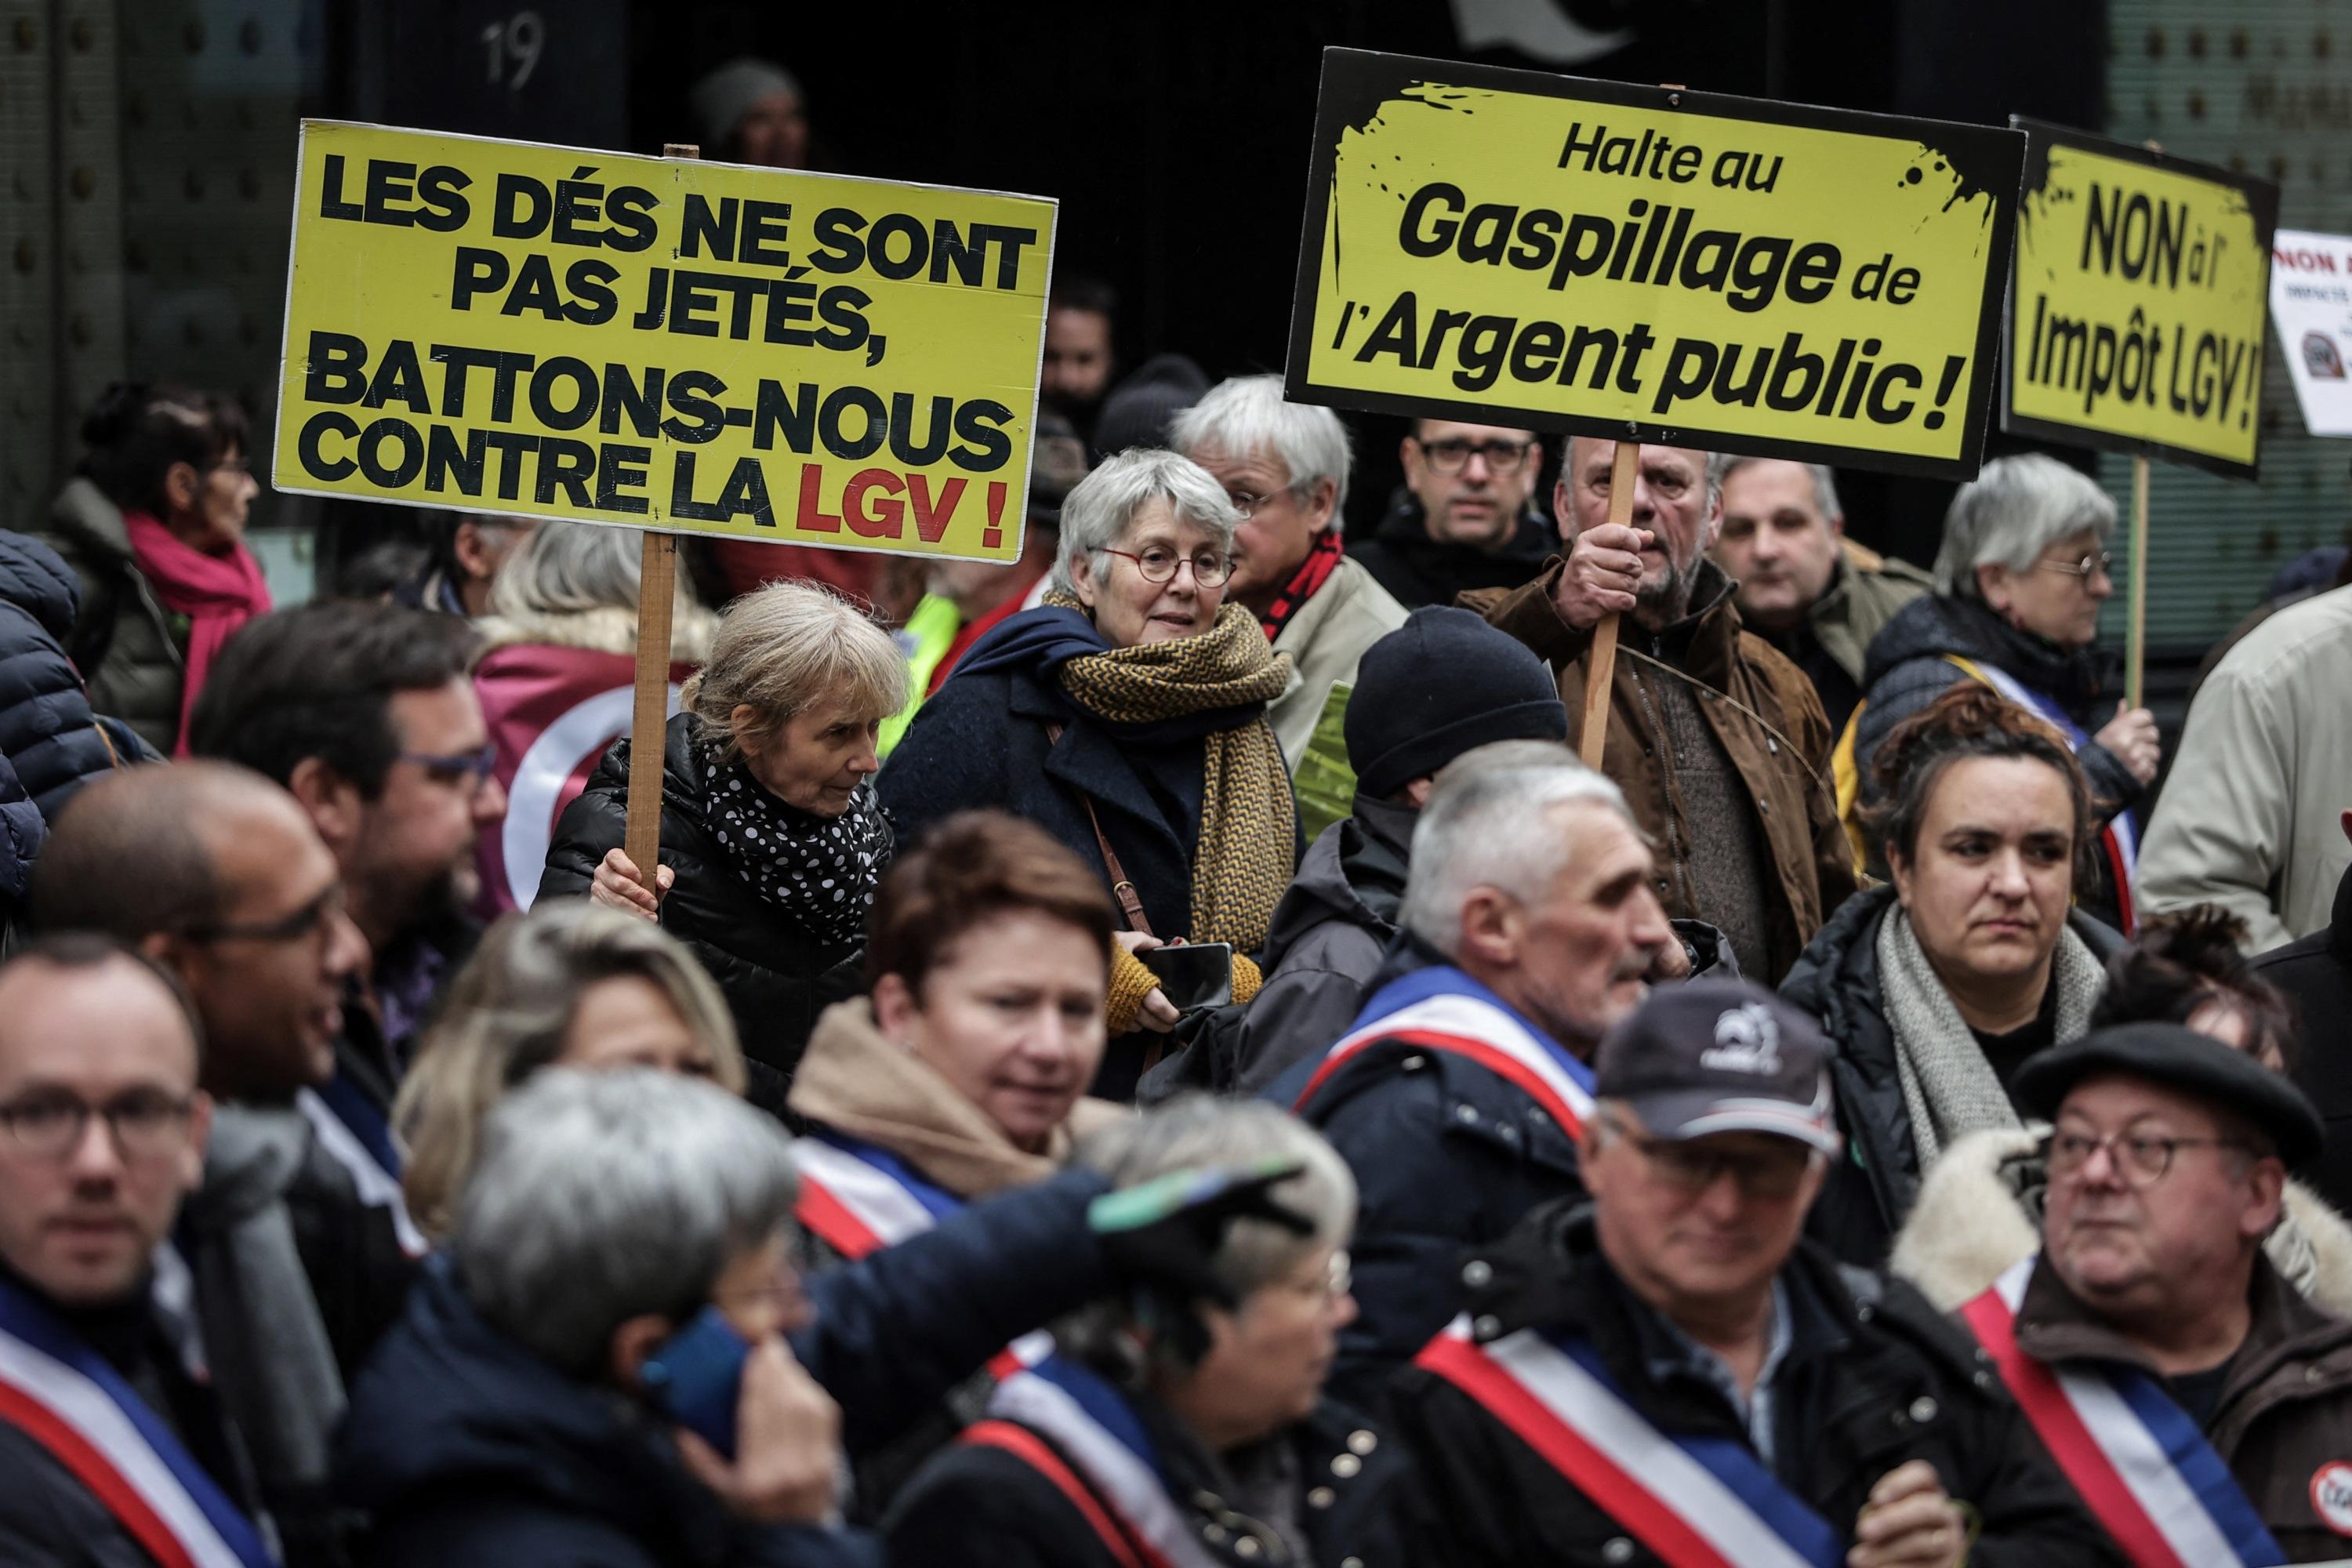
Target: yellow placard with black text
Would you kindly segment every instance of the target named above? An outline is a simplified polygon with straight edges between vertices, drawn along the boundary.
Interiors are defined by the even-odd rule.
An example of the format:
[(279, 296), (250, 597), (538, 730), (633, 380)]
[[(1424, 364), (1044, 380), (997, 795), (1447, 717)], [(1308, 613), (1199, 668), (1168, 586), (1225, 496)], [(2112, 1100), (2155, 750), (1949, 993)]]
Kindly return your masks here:
[(1333, 48), (1326, 52), (1287, 371), (1291, 397), (1386, 412), (1642, 439), (1964, 479), (1977, 468), (1989, 414), (2023, 139), (2018, 132)]
[(2011, 120), (2030, 137), (2015, 253), (2003, 428), (2039, 438), (2163, 457), (2234, 477), (2252, 478), (2256, 470), (2272, 244), (2279, 194), (2271, 183), (2021, 118)]
[(302, 132), (272, 481), (282, 490), (828, 547), (1007, 561), (1019, 555), (1056, 206), (1042, 198), (308, 121)]

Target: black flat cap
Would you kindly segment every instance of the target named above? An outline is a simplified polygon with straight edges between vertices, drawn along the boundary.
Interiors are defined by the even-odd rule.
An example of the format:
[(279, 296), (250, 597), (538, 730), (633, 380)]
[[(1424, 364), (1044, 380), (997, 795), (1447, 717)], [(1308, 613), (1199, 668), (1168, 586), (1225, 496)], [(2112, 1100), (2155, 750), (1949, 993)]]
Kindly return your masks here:
[(2101, 1029), (2031, 1058), (2016, 1073), (2011, 1090), (2021, 1109), (2045, 1121), (2053, 1118), (2070, 1091), (2086, 1078), (2109, 1073), (2127, 1075), (2164, 1086), (2243, 1116), (2272, 1141), (2289, 1167), (2300, 1166), (2320, 1152), (2326, 1134), (2321, 1118), (2305, 1096), (2285, 1078), (2264, 1068), (2250, 1056), (2179, 1024), (2137, 1021)]

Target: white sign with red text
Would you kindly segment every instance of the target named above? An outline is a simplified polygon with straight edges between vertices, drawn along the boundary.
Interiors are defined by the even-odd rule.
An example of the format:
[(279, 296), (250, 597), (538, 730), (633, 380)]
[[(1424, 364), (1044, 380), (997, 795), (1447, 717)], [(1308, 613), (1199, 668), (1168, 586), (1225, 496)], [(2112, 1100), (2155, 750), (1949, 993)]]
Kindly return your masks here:
[(2352, 237), (2279, 228), (2275, 233), (2270, 293), (2276, 341), (2287, 363), (2306, 426), (2314, 436), (2352, 436)]

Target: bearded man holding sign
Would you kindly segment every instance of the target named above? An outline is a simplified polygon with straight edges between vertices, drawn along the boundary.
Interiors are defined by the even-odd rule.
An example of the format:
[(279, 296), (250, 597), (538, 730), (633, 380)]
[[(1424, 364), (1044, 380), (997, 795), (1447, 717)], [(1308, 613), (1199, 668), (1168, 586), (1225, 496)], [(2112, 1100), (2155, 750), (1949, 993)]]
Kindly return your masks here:
[(1831, 1118), (1825, 1042), (1805, 1016), (1745, 982), (1696, 981), (1654, 994), (1602, 1043), (1581, 1158), (1590, 1206), (1566, 1201), (1538, 1211), (1504, 1244), (1463, 1266), (1467, 1309), (1393, 1384), (1392, 1420), (1416, 1453), (1450, 1548), (1430, 1547), (1455, 1568), (1651, 1563), (1680, 1568), (1997, 1568), (2120, 1562), (1961, 1331), (1907, 1285), (1839, 1266), (1797, 1239), (1829, 1163), (1843, 1156)]

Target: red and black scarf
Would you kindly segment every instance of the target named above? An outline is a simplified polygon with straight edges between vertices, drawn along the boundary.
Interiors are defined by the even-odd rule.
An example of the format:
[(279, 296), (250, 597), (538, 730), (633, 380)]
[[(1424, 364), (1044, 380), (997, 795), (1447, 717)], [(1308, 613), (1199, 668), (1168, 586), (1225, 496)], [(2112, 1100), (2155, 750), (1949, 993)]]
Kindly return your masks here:
[(1268, 640), (1277, 637), (1293, 615), (1326, 584), (1343, 554), (1340, 534), (1336, 528), (1325, 528), (1314, 535), (1304, 561), (1259, 619)]

